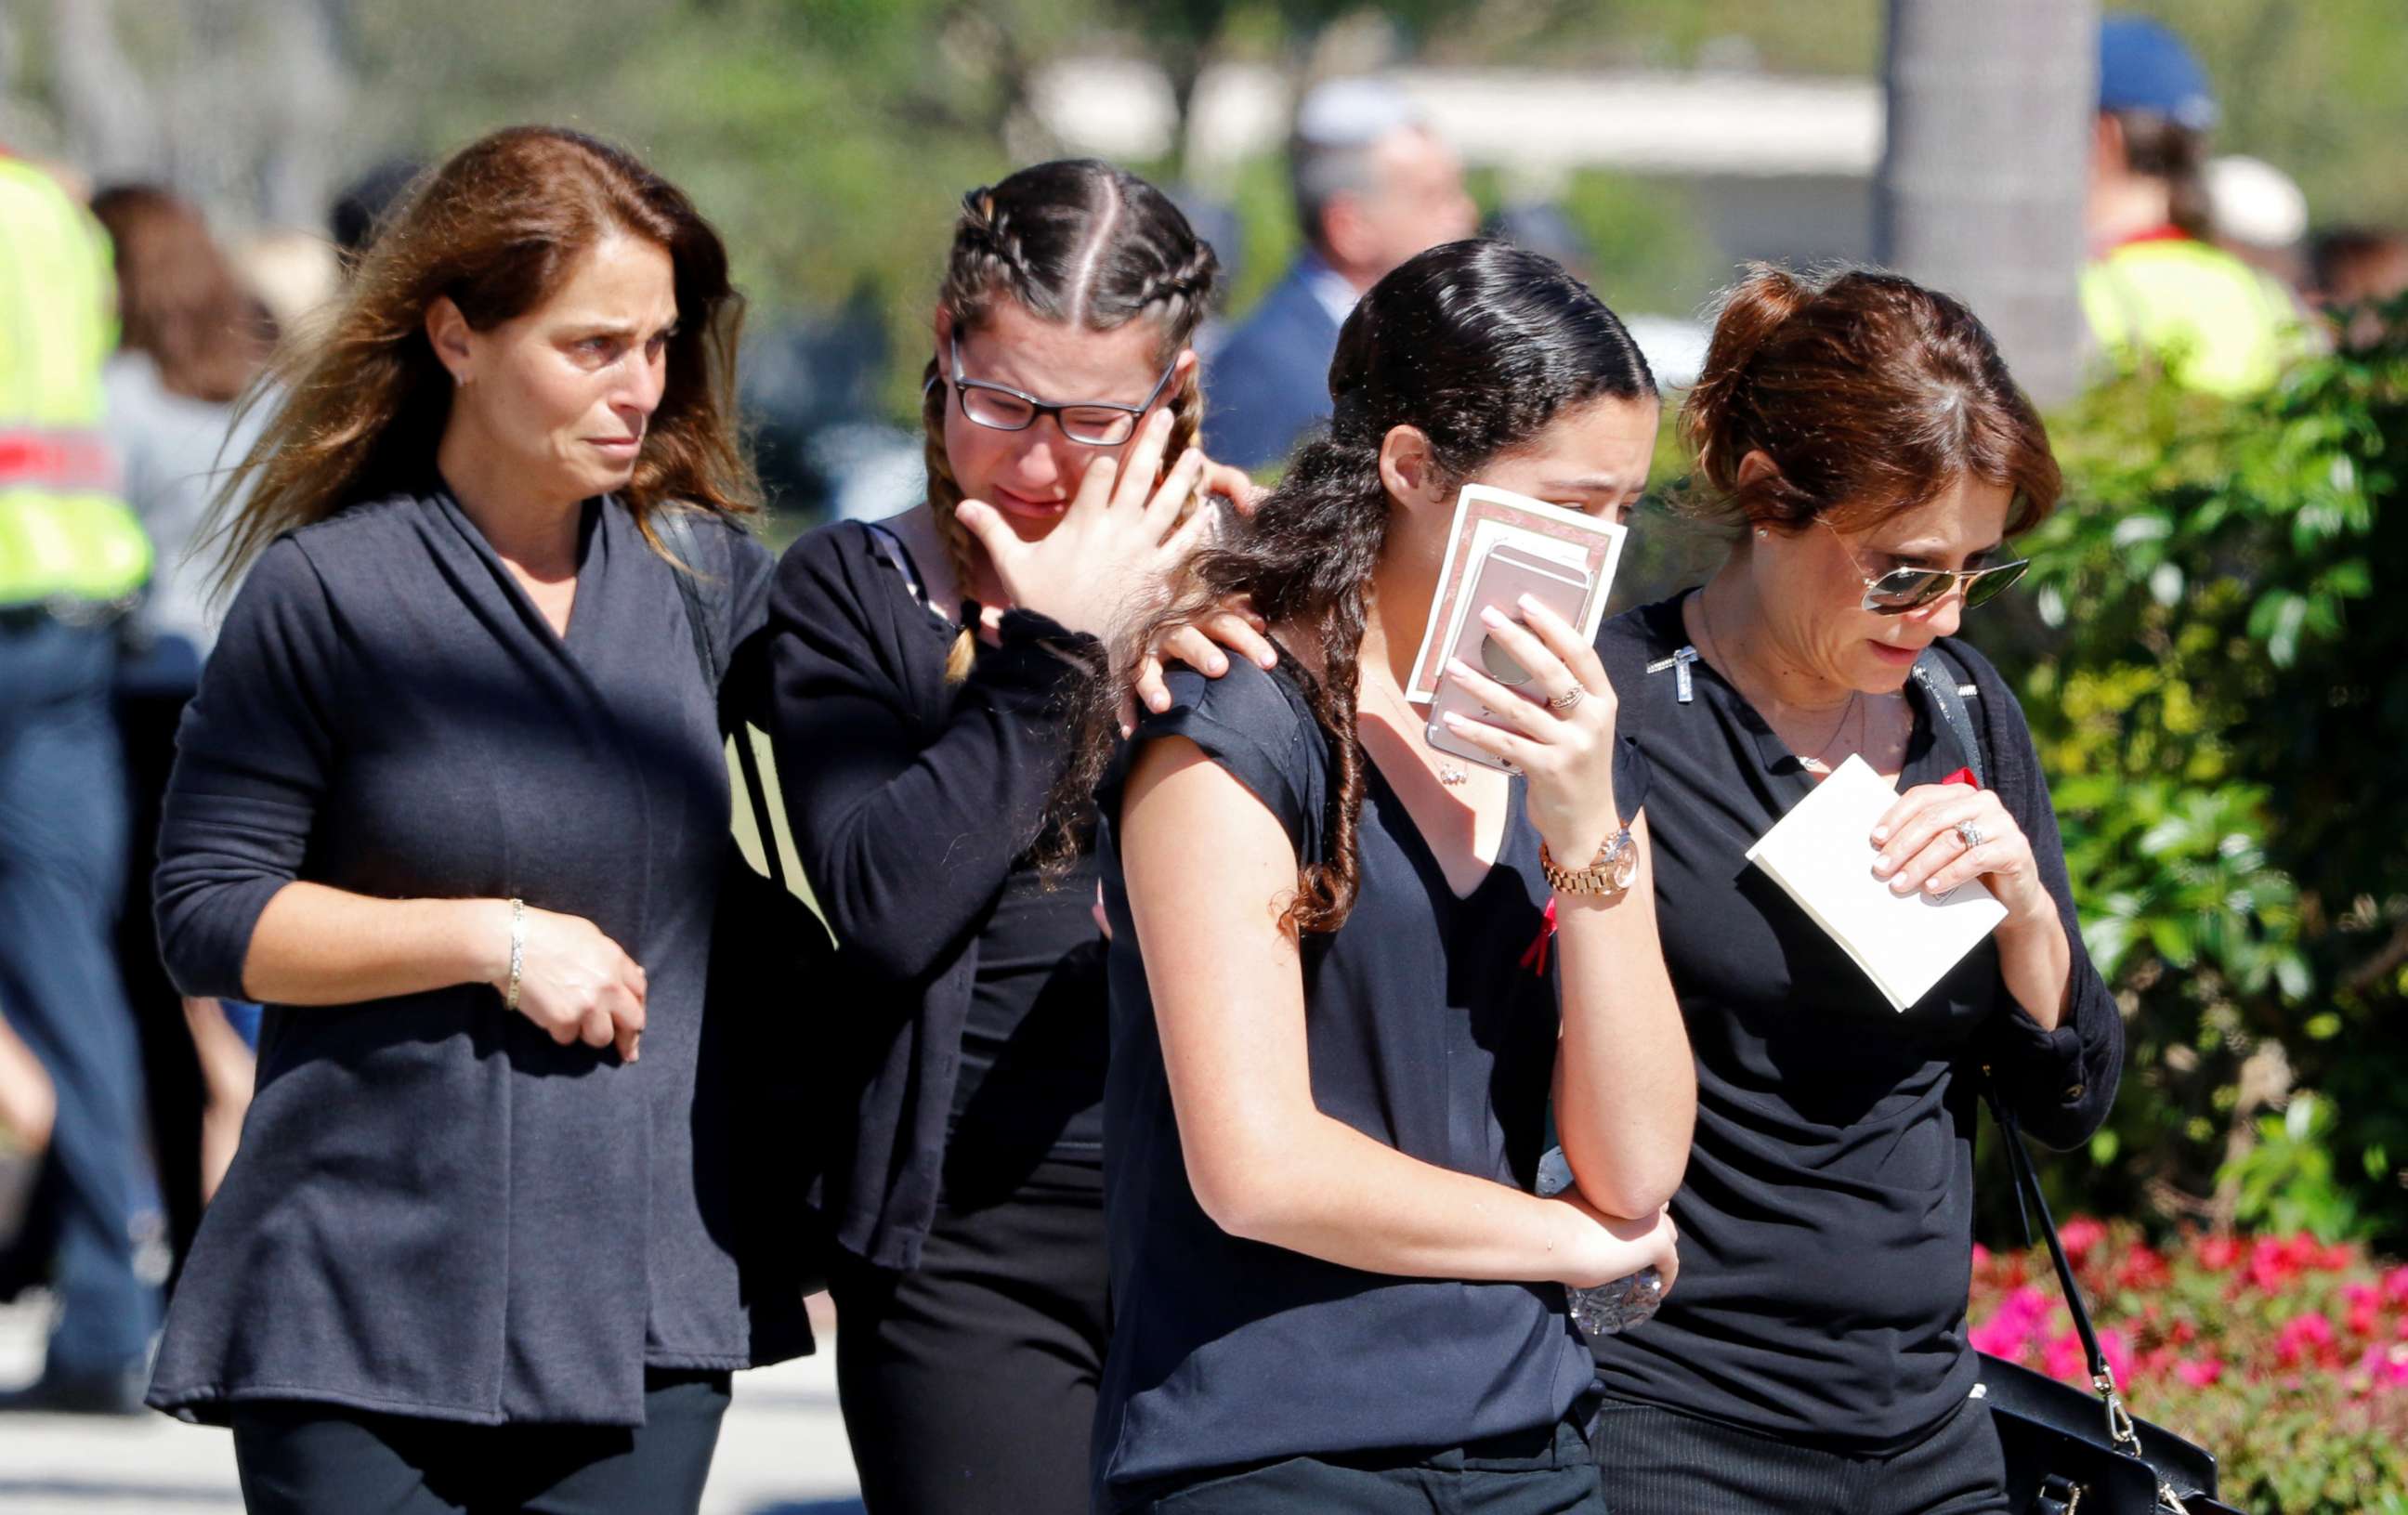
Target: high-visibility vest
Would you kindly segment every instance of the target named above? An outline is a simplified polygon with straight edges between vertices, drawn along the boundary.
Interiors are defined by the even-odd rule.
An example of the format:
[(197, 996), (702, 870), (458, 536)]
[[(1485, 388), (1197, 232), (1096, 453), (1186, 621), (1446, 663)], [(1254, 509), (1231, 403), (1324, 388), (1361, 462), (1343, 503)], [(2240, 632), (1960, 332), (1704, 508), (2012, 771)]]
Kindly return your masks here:
[(92, 216), (41, 169), (0, 155), (0, 607), (36, 605), (98, 607), (132, 599), (150, 576), (153, 554), (139, 520), (122, 497), (117, 459), (105, 433), (101, 366), (115, 342), (112, 264), (106, 236)]
[(2185, 387), (2235, 398), (2272, 388), (2286, 364), (2308, 349), (2300, 313), (2286, 291), (2268, 276), (2224, 250), (2186, 236), (2166, 236), (2128, 242), (2085, 266), (2080, 286), (2082, 303), (2092, 332), (2110, 359), (2126, 367), (2149, 360), (2162, 364), (2169, 378)]

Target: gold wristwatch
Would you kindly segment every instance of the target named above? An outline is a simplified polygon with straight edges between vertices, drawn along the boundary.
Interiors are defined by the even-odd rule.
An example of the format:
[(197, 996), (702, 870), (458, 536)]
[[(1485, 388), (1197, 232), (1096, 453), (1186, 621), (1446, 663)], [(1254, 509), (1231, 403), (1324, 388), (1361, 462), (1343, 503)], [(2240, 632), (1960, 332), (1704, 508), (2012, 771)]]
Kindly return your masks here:
[(1609, 837), (1586, 868), (1567, 870), (1555, 863), (1542, 839), (1541, 859), (1542, 872), (1551, 888), (1557, 893), (1614, 897), (1627, 891), (1636, 875), (1638, 864), (1636, 841), (1627, 825)]

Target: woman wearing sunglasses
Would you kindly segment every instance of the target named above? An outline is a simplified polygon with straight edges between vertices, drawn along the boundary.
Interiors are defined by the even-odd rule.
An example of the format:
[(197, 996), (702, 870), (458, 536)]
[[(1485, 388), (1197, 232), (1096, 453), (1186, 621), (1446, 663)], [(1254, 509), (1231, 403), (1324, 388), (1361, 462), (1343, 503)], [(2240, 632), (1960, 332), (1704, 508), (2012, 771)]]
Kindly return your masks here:
[[(1086, 1502), (1086, 1451), (1107, 1332), (1101, 1153), (1107, 997), (1093, 855), (1050, 890), (1030, 853), (1073, 745), (1065, 703), (1088, 660), (1209, 526), (1211, 511), (1189, 511), (1202, 489), (1244, 495), (1243, 477), (1211, 467), (1192, 445), (1201, 412), (1191, 337), (1217, 281), (1215, 255), (1159, 191), (1103, 163), (1041, 164), (965, 196), (938, 303), (924, 394), (926, 499), (885, 522), (836, 524), (802, 538), (780, 565), (771, 600), (772, 722), (802, 865), (857, 978), (826, 1021), (838, 1079), (837, 1131), (819, 1208), (842, 1250), (831, 1282), (843, 1322), (838, 1347), (839, 1395), (870, 1512), (1074, 1510)], [(1271, 650), (1241, 618), (1215, 616), (1204, 627), (1242, 655), (1268, 662)], [(1189, 628), (1169, 648), (1211, 674), (1227, 659)]]
[[(1645, 1326), (1596, 1343), (1607, 1399), (1596, 1443), (1609, 1504), (1618, 1515), (1830, 1508), (1869, 1515), (2006, 1510), (2002, 1467), (1965, 1336), (1976, 1108), (1985, 1076), (2031, 1132), (2057, 1147), (2081, 1142), (2105, 1117), (2120, 1068), (2121, 1021), (2082, 947), (2051, 803), (2016, 700), (1988, 662), (1955, 637), (1966, 615), (2021, 574), (2008, 540), (2046, 515), (2060, 485), (2044, 432), (1979, 322), (1959, 303), (1893, 276), (1856, 271), (1814, 280), (1758, 267), (1728, 295), (1682, 424), (1733, 549), (1706, 586), (1610, 622), (1598, 643), (1629, 733), (1651, 762), (1655, 878), (1666, 957), (1698, 1062), (1698, 1115), (1692, 1161), (1670, 1210), (1684, 1240), (1682, 1286)], [(1981, 880), (2009, 911), (1994, 936), (1903, 1014), (1744, 852), (1817, 782), (1854, 755), (1896, 785), (1900, 798), (1865, 841), (1865, 865), (1901, 896)]]

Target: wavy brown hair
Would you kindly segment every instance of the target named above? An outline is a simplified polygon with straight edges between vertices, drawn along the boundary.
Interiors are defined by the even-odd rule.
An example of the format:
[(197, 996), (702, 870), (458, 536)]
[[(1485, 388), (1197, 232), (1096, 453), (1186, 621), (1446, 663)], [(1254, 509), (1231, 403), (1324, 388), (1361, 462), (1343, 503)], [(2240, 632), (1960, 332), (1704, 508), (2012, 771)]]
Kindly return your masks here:
[[(1724, 295), (1703, 368), (1683, 405), (1680, 424), (1704, 491), (1692, 510), (1742, 533), (1751, 525), (1802, 531), (1818, 517), (1836, 526), (1864, 528), (1925, 505), (1962, 476), (2012, 490), (2010, 535), (2038, 524), (2053, 508), (2062, 485), (2043, 423), (2009, 372), (1988, 331), (1963, 303), (1895, 274), (1849, 268), (1806, 278), (1769, 264), (1756, 264)], [(1777, 471), (1742, 487), (1738, 479), (1747, 453), (1761, 450)]]
[(163, 387), (179, 395), (219, 405), (235, 400), (266, 362), (274, 331), (261, 306), (246, 293), (196, 207), (165, 191), (149, 186), (121, 184), (95, 193), (90, 207), (111, 237), (116, 267), (122, 349), (145, 353), (156, 364)]
[[(964, 194), (938, 303), (956, 334), (976, 330), (999, 300), (1010, 300), (1039, 318), (1102, 332), (1141, 318), (1157, 323), (1157, 362), (1166, 366), (1188, 343), (1213, 299), (1219, 274), (1217, 257), (1168, 196), (1143, 179), (1097, 159), (1041, 163)], [(953, 399), (950, 377), (931, 356), (922, 387), (927, 500), (958, 582), (966, 593), (972, 579), (972, 540), (953, 513), (963, 497), (944, 445), (945, 410)], [(1174, 419), (1164, 458), (1174, 461), (1196, 439), (1203, 410), (1196, 368), (1167, 401)], [(955, 681), (967, 677), (975, 652), (975, 631), (966, 627), (950, 650), (947, 673)]]
[(744, 302), (730, 284), (724, 243), (683, 193), (623, 150), (563, 127), (520, 126), (493, 133), (463, 149), (415, 186), (365, 253), (332, 318), (308, 339), (282, 351), (244, 405), (277, 396), (275, 413), (219, 495), (222, 589), (278, 535), (326, 518), (353, 502), (419, 486), (431, 472), (454, 388), (425, 334), (426, 313), (439, 296), (452, 299), (471, 327), (482, 332), (536, 309), (560, 287), (585, 250), (615, 233), (660, 245), (671, 256), (679, 323), (667, 345), (664, 391), (622, 496), (656, 549), (652, 514), (671, 500), (734, 516), (758, 509), (758, 486), (735, 428), (735, 360)]
[(1335, 787), (1324, 822), (1324, 862), (1300, 866), (1297, 889), (1282, 918), (1291, 931), (1334, 933), (1350, 914), (1359, 884), (1357, 836), (1366, 761), (1355, 727), (1359, 655), (1393, 507), (1380, 470), (1381, 449), (1391, 429), (1412, 426), (1426, 436), (1439, 475), (1451, 486), (1472, 479), (1490, 461), (1530, 444), (1561, 414), (1600, 399), (1652, 400), (1657, 395), (1652, 373), (1623, 323), (1588, 287), (1546, 256), (1494, 240), (1445, 243), (1409, 259), (1368, 292), (1342, 327), (1327, 379), (1335, 411), (1328, 427), (1298, 449), (1279, 485), (1249, 515), (1185, 565), (1165, 607), (1133, 633), (1109, 669), (1086, 680), (1080, 713), (1081, 749), (1052, 806), (1059, 836), (1079, 795), (1091, 793), (1113, 756), (1114, 682), (1158, 633), (1243, 597), (1286, 638), (1282, 669), (1302, 688), (1333, 754)]

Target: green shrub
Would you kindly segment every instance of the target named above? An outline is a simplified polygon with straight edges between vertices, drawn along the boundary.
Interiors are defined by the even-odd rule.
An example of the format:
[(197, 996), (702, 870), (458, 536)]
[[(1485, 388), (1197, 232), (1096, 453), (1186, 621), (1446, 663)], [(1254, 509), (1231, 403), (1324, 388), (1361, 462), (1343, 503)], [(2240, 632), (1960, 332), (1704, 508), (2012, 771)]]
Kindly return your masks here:
[(2408, 555), (2408, 319), (2376, 347), (2306, 362), (2272, 394), (2222, 403), (2134, 377), (2099, 389), (2051, 425), (2069, 487), (2059, 512), (2028, 538), (2032, 619), (1993, 653), (2022, 671), (2025, 698), (2059, 810), (2088, 945), (2128, 1015), (2131, 1061), (2112, 1124), (2093, 1142), (2094, 1169), (2068, 1184), (2096, 1208), (2172, 1221), (2303, 1226), (2321, 1235), (2407, 1242), (2408, 1038), (2399, 1035), (2408, 961), (2408, 594), (2379, 587)]

